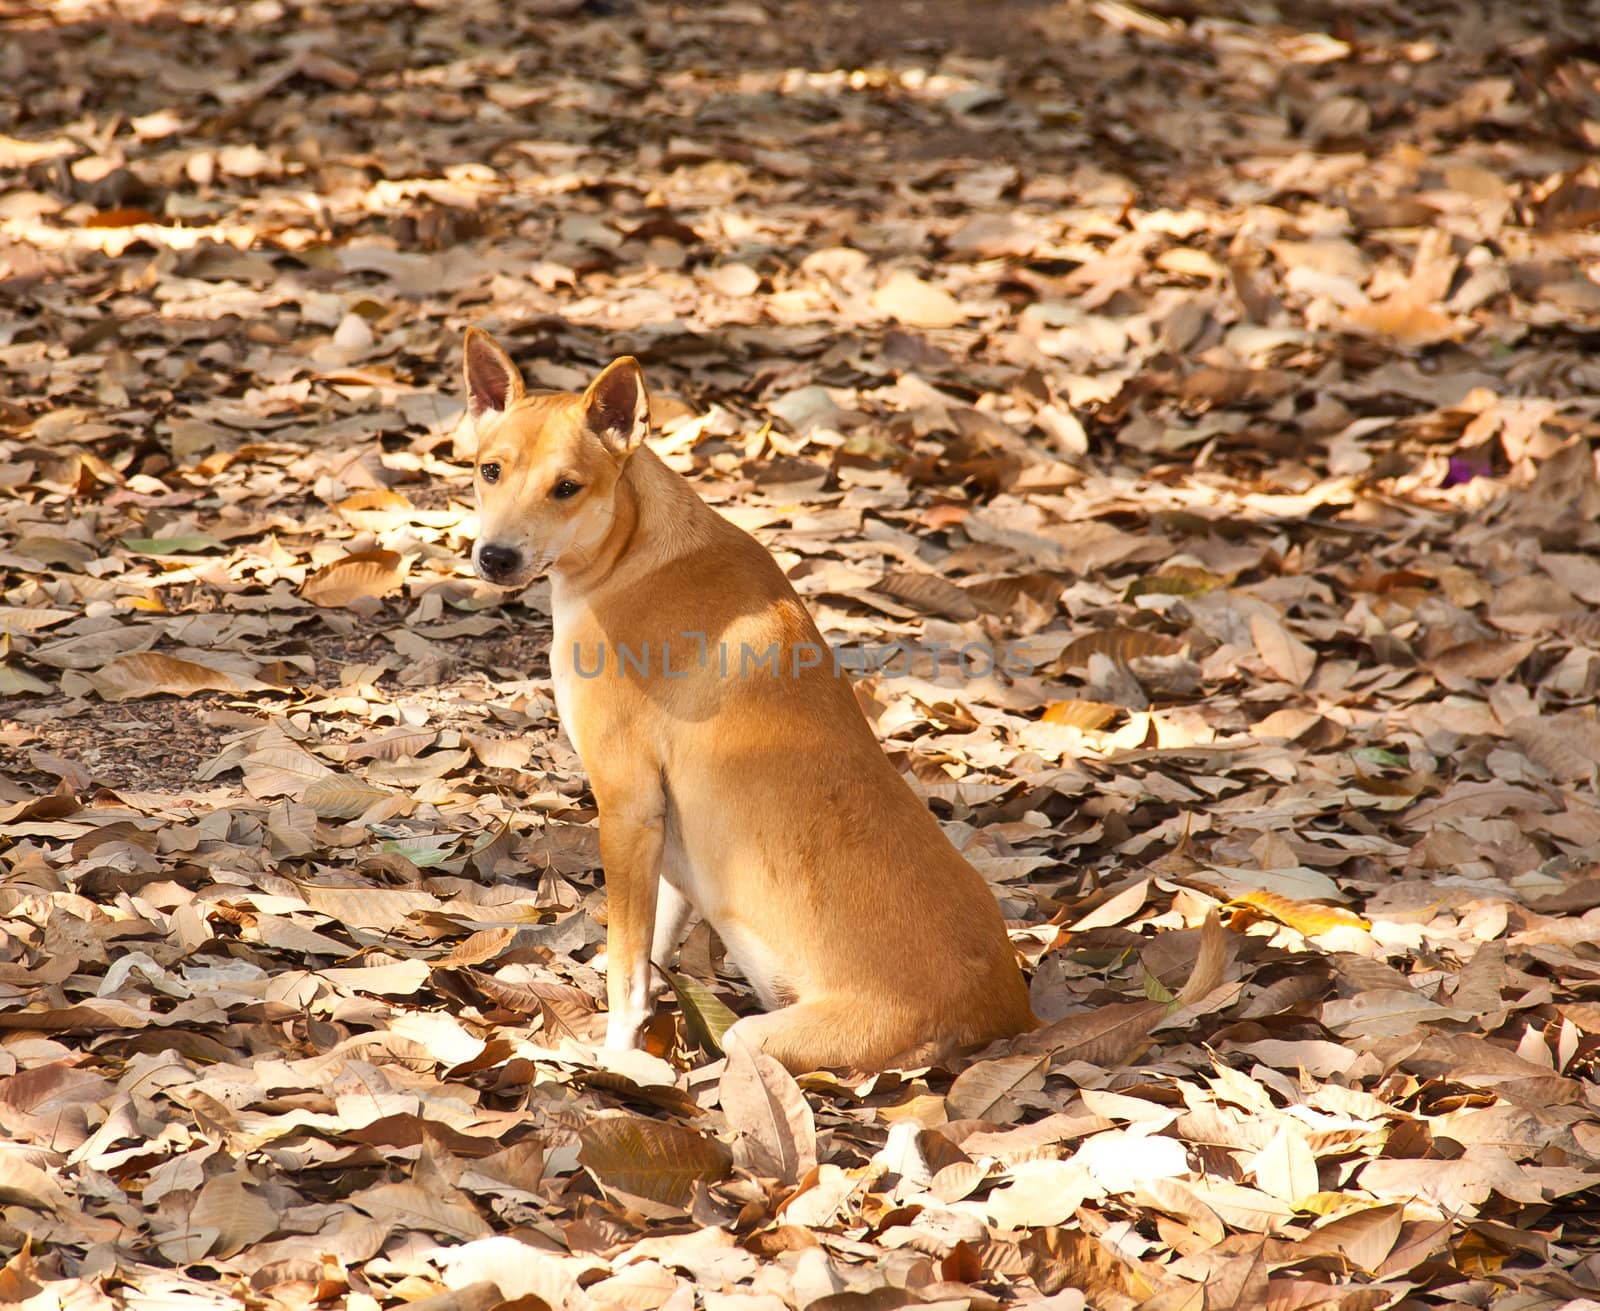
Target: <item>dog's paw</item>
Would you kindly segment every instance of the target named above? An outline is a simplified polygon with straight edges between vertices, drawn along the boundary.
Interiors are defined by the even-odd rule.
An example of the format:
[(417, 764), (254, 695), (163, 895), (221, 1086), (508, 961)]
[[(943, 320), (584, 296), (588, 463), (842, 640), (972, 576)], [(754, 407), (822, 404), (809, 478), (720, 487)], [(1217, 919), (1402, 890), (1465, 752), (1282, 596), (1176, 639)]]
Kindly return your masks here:
[(608, 1014), (604, 1047), (610, 1050), (635, 1050), (642, 1047), (644, 1031), (650, 1019), (649, 1009), (636, 1010), (630, 1009), (623, 1011), (613, 1011)]

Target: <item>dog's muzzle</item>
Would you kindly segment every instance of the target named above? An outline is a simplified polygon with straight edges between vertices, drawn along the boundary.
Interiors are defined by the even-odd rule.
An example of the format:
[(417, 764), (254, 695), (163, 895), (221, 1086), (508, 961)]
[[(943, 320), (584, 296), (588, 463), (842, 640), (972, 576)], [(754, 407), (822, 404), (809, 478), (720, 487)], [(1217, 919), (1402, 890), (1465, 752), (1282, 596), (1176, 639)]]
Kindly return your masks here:
[(474, 566), (480, 577), (492, 583), (501, 583), (517, 575), (523, 564), (522, 554), (515, 548), (487, 543), (477, 545), (474, 554)]

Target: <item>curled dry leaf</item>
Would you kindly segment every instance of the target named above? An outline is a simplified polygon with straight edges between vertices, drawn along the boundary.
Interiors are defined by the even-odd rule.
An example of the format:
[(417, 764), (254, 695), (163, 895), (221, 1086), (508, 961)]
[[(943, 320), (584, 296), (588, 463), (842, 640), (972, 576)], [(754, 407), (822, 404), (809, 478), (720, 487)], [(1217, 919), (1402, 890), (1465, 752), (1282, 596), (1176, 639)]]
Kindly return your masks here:
[(1063, 671), (1086, 667), (1093, 655), (1102, 655), (1121, 665), (1142, 657), (1175, 655), (1183, 651), (1184, 643), (1180, 640), (1150, 631), (1117, 628), (1090, 633), (1076, 639), (1063, 649), (1056, 661), (1057, 668)]
[[(1338, 928), (1348, 928), (1370, 932), (1372, 925), (1359, 915), (1340, 907), (1327, 907), (1295, 901), (1270, 891), (1251, 890), (1233, 898), (1227, 904), (1231, 907), (1249, 908), (1267, 915), (1309, 937)], [(1237, 915), (1234, 921), (1235, 928), (1243, 927)]]
[(1228, 960), (1228, 942), (1217, 911), (1213, 909), (1208, 911), (1202, 924), (1196, 960), (1188, 978), (1176, 998), (1179, 1005), (1188, 1006), (1196, 1004), (1222, 985)]
[(301, 589), (301, 595), (314, 604), (325, 607), (349, 607), (355, 602), (377, 600), (392, 594), (402, 586), (405, 574), (401, 555), (388, 549), (352, 553), (321, 568), (307, 578)]

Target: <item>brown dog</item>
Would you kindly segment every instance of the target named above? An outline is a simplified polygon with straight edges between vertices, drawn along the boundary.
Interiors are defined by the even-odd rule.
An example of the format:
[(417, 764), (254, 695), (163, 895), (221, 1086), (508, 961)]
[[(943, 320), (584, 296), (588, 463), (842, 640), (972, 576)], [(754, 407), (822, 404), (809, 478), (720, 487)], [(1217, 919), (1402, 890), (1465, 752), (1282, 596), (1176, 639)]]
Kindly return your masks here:
[(588, 770), (597, 804), (608, 895), (607, 1047), (637, 1047), (653, 1001), (652, 962), (666, 965), (693, 909), (709, 920), (768, 1011), (732, 1025), (725, 1041), (753, 1043), (796, 1071), (823, 1067), (878, 1068), (913, 1050), (963, 1049), (1036, 1025), (995, 898), (884, 755), (808, 612), (766, 549), (711, 509), (644, 444), (650, 409), (642, 373), (633, 358), (616, 359), (582, 394), (527, 394), (516, 365), (490, 337), (474, 328), (465, 339), (465, 376), (479, 441), (476, 487), (481, 527), (472, 560), (481, 578), (512, 589), (550, 573), (554, 620), (552, 674), (560, 719)]

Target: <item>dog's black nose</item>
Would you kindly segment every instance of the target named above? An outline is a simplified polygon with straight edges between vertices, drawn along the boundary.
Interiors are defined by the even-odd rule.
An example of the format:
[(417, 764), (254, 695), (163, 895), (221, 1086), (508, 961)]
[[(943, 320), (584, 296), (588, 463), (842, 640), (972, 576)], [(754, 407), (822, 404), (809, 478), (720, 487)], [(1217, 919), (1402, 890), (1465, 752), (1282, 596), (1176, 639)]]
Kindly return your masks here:
[(478, 572), (486, 579), (493, 581), (509, 576), (517, 570), (520, 562), (520, 553), (514, 548), (491, 544), (485, 544), (478, 547), (476, 558)]

